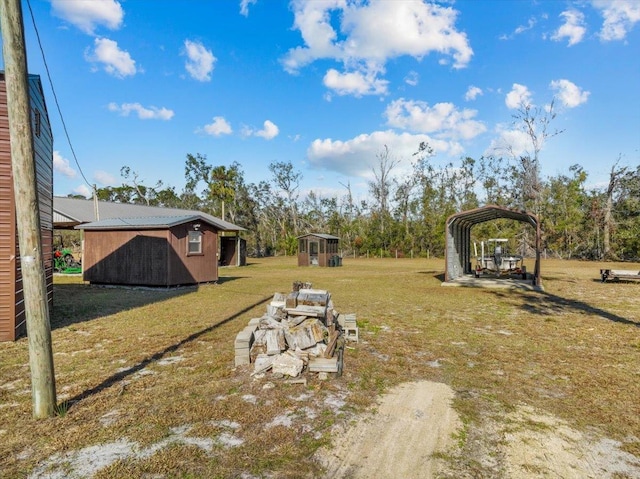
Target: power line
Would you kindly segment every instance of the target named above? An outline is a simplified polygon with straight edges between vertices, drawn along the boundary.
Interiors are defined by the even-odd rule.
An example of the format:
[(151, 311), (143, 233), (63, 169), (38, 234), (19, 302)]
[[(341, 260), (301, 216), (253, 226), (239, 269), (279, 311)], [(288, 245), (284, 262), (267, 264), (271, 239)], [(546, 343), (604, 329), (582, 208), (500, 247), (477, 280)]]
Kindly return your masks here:
[(82, 177), (89, 188), (95, 193), (95, 187), (89, 183), (85, 176), (79, 163), (71, 141), (61, 109), (58, 100), (47, 63), (33, 12), (31, 7), (30, 0), (27, 0), (27, 3), (40, 50), (47, 75), (51, 88), (53, 96), (61, 121), (73, 158)]

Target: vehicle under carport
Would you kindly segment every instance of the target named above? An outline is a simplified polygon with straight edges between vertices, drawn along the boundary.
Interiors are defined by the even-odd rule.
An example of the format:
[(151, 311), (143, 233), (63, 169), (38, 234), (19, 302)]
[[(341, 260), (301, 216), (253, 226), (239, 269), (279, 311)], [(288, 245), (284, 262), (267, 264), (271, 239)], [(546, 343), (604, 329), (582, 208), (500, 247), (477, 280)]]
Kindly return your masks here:
[(466, 275), (474, 275), (474, 269), (472, 263), (471, 238), (471, 229), (475, 225), (503, 218), (526, 223), (535, 230), (535, 264), (532, 279), (533, 286), (540, 286), (541, 282), (540, 275), (540, 263), (541, 233), (539, 220), (535, 214), (522, 210), (515, 210), (495, 205), (488, 205), (483, 207), (453, 214), (447, 219), (446, 228), (445, 282), (451, 282)]

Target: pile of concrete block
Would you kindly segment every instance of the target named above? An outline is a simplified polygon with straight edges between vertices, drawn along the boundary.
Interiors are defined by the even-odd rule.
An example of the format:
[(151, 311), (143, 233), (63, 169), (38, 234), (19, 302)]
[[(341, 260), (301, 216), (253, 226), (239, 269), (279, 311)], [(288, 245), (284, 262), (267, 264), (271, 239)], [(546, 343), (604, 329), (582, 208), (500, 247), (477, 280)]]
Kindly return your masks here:
[(235, 341), (235, 366), (253, 364), (254, 368), (253, 374), (263, 373), (270, 370), (275, 374), (285, 377), (297, 377), (304, 371), (342, 374), (345, 341), (358, 341), (358, 332), (355, 314), (340, 315), (335, 309), (329, 292), (325, 290), (313, 289), (310, 283), (295, 282), (289, 294), (275, 293), (273, 299), (267, 306), (265, 315), (259, 318), (252, 318), (246, 327), (237, 334)]

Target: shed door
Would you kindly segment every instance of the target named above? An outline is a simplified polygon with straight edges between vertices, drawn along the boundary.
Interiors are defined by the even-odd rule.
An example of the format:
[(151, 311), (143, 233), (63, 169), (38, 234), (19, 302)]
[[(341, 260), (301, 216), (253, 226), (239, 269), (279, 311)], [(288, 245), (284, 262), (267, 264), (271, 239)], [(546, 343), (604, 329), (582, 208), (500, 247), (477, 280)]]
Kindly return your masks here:
[(317, 266), (319, 264), (318, 260), (319, 248), (319, 242), (317, 241), (309, 241), (309, 264)]

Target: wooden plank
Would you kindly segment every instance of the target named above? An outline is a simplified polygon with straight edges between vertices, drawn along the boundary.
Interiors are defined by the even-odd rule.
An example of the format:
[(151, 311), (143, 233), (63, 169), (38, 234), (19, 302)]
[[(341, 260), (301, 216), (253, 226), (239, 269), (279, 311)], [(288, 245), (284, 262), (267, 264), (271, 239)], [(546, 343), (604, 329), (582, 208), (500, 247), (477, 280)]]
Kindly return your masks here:
[(324, 354), (324, 358), (331, 358), (333, 355), (339, 335), (339, 331), (334, 331), (331, 335), (331, 336)]

